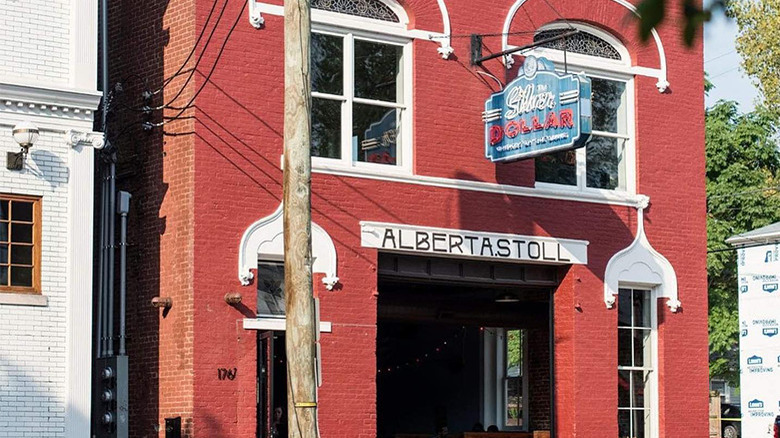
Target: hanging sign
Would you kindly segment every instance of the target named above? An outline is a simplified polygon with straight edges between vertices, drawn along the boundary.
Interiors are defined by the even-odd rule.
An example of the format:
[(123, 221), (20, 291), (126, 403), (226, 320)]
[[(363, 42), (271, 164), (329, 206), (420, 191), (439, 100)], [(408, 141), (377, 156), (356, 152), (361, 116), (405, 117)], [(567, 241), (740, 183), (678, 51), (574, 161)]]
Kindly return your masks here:
[(516, 160), (530, 158), (545, 154), (582, 147), (589, 140), (592, 126), (591, 115), (591, 81), (583, 74), (560, 74), (556, 72), (552, 63), (547, 59), (527, 56), (517, 78), (508, 84), (504, 90), (493, 94), (486, 101), (482, 116), (485, 124), (485, 141), (486, 157), (495, 162)]

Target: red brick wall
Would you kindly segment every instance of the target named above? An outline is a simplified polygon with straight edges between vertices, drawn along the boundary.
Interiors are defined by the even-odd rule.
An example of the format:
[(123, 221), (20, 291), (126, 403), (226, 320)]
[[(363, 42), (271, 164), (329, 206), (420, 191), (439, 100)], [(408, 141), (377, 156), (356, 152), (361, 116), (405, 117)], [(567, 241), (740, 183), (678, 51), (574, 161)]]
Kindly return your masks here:
[[(136, 286), (141, 296), (133, 305), (139, 322), (130, 344), (137, 352), (131, 361), (138, 376), (159, 374), (158, 413), (152, 407), (138, 408), (138, 436), (146, 435), (151, 418), (182, 414), (195, 437), (250, 436), (255, 432), (256, 343), (253, 332), (242, 330), (241, 319), (254, 313), (255, 285), (241, 286), (236, 276), (239, 239), (250, 224), (274, 211), (281, 200), (283, 107), (283, 19), (265, 13), (266, 27), (257, 31), (248, 24), (246, 12), (233, 33), (208, 84), (203, 81), (242, 2), (231, 2), (188, 92), (204, 86), (192, 118), (172, 127), (190, 135), (142, 140), (136, 154), (137, 172), (132, 178), (144, 212), (136, 224)], [(338, 255), (341, 289), (327, 292), (317, 278), (315, 286), (321, 297), (322, 320), (333, 322), (333, 333), (322, 335), (324, 385), (320, 389), (320, 424), (323, 437), (375, 437), (376, 250), (360, 248), (359, 221), (366, 220), (511, 233), (544, 235), (589, 240), (589, 265), (569, 268), (555, 294), (556, 423), (559, 437), (616, 436), (617, 376), (616, 312), (604, 307), (602, 279), (608, 258), (631, 242), (637, 225), (633, 208), (513, 196), (314, 174), (312, 191), (313, 219), (333, 237)], [(659, 94), (652, 78), (636, 77), (637, 188), (652, 199), (646, 222), (650, 242), (676, 266), (683, 310), (676, 315), (664, 310), (659, 321), (662, 438), (707, 436), (707, 388), (703, 121), (701, 41), (690, 50), (681, 46), (678, 22), (659, 29), (669, 65), (670, 93)], [(480, 111), (492, 89), (468, 64), (469, 38), (454, 38), (455, 59), (441, 60), (432, 41), (414, 41), (414, 171), (423, 175), (533, 186), (533, 162), (493, 165), (484, 158)], [(145, 8), (125, 0), (128, 42), (155, 35), (156, 50), (139, 54), (136, 46), (121, 53), (127, 70), (155, 72), (156, 83), (182, 63), (212, 4), (205, 1), (175, 2), (156, 8), (155, 20), (143, 21)], [(658, 67), (656, 46), (639, 44), (627, 10), (610, 0), (555, 2), (556, 8), (569, 19), (589, 22), (611, 31), (626, 44), (636, 65)], [(452, 0), (447, 2), (454, 34), (499, 32), (512, 1)], [(542, 0), (529, 0), (513, 22), (513, 31), (532, 30), (558, 17)], [(441, 18), (434, 1), (412, 0), (404, 2), (418, 28), (441, 30)], [(161, 320), (145, 303), (150, 294), (174, 296), (174, 306), (167, 318)], [(234, 309), (223, 302), (225, 292), (242, 292), (244, 305)], [(238, 368), (236, 380), (217, 380), (217, 368)], [(486, 64), (487, 70), (503, 79), (508, 74), (497, 61)], [(499, 38), (485, 40), (489, 50), (500, 51)], [(528, 40), (514, 35), (510, 41), (518, 45)], [(164, 30), (170, 41), (164, 46)]]
[[(140, 93), (146, 89), (158, 90), (177, 70), (188, 54), (195, 41), (195, 2), (190, 0), (170, 2), (156, 1), (118, 0), (109, 2), (111, 38), (109, 67), (113, 83), (121, 81), (124, 91), (116, 94), (110, 116), (109, 137), (118, 145), (117, 188), (133, 194), (128, 230), (128, 282), (127, 345), (130, 364), (130, 402), (129, 423), (132, 438), (164, 436), (164, 418), (181, 416), (184, 436), (192, 436), (194, 331), (193, 295), (194, 179), (194, 143), (192, 137), (163, 135), (162, 128), (150, 133), (144, 133), (139, 124), (145, 119), (138, 109), (145, 104)], [(173, 105), (184, 105), (192, 95), (194, 82), (187, 83), (186, 75), (177, 77), (152, 98), (148, 105), (155, 107), (171, 102), (177, 93), (183, 91)], [(192, 131), (194, 124), (192, 120), (185, 119), (165, 125), (165, 132), (172, 133)], [(157, 296), (173, 298), (173, 306), (168, 313), (150, 306), (151, 299)], [(163, 121), (162, 111), (156, 109), (149, 121), (159, 123)], [(166, 110), (165, 115), (175, 115), (174, 111)]]

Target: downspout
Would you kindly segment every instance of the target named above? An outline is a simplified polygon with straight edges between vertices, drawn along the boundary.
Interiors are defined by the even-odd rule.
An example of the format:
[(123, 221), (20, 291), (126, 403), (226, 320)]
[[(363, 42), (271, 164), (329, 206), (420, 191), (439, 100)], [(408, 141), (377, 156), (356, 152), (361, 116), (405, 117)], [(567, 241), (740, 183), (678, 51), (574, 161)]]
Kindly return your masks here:
[(120, 264), (119, 281), (120, 305), (119, 344), (119, 349), (118, 356), (126, 356), (125, 339), (125, 332), (126, 320), (125, 316), (126, 310), (126, 258), (127, 236), (127, 220), (130, 204), (131, 194), (124, 191), (118, 192), (119, 198), (119, 202), (117, 211), (120, 215)]
[(556, 428), (555, 385), (555, 371), (554, 367), (555, 363), (555, 356), (554, 358), (555, 348), (554, 319), (554, 292), (552, 289), (549, 294), (548, 317), (549, 345), (550, 393), (550, 438), (556, 438)]

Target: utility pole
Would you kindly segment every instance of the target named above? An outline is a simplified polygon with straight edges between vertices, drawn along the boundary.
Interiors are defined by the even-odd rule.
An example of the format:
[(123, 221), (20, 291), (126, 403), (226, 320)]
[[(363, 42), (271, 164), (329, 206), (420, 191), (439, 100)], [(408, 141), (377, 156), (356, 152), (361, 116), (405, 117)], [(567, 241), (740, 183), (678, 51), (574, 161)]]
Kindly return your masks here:
[(293, 438), (317, 438), (316, 368), (315, 359), (316, 325), (312, 280), (311, 219), (311, 157), (310, 153), (311, 121), (310, 72), (310, 0), (284, 0), (285, 63), (284, 76), (285, 81), (284, 122), (284, 176), (283, 199), (286, 330), (286, 346), (288, 382), (288, 437)]

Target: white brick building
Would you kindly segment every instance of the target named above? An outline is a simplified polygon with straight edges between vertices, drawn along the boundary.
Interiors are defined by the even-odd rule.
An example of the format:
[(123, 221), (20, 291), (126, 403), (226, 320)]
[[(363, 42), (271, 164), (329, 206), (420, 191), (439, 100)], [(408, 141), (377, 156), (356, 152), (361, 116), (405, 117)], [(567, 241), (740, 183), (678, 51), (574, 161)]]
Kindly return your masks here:
[[(96, 87), (97, 69), (97, 2), (92, 0), (0, 0), (0, 163), (0, 330), (0, 437), (88, 437), (90, 429), (90, 388), (92, 321), (92, 273), (94, 148), (103, 146), (102, 134), (92, 133), (94, 111), (101, 99)], [(34, 124), (39, 129), (39, 138), (30, 149), (21, 170), (6, 169), (6, 153), (21, 151), (12, 134), (13, 127), (25, 122)]]

